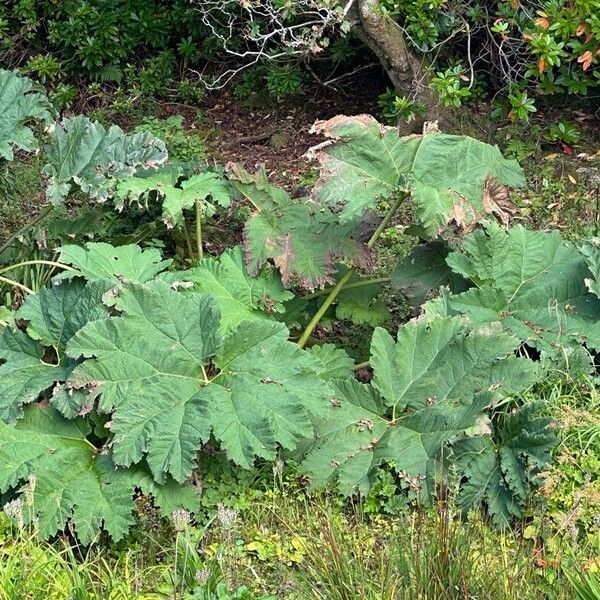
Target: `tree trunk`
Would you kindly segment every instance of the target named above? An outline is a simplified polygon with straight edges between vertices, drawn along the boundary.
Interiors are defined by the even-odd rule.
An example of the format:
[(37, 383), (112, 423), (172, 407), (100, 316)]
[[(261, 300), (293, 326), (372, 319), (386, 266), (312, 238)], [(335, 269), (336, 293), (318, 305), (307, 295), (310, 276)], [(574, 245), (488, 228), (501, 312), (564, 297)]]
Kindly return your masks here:
[(437, 94), (428, 87), (429, 77), (424, 68), (424, 63), (409, 51), (401, 28), (380, 10), (380, 0), (355, 0), (348, 14), (348, 18), (352, 24), (354, 34), (376, 55), (398, 93), (410, 99), (418, 100), (425, 104), (427, 111), (425, 119), (429, 121), (441, 119), (444, 115), (444, 111), (440, 104)]

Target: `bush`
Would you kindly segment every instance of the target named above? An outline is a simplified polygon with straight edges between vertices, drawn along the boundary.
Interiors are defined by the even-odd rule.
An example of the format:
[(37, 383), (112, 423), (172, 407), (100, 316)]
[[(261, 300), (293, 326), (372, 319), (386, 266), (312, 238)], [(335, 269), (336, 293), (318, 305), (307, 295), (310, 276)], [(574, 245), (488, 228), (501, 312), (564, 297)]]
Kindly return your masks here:
[[(105, 81), (118, 81), (122, 79), (129, 64), (158, 55), (167, 50), (186, 63), (193, 63), (200, 58), (204, 31), (194, 11), (185, 0), (99, 0), (92, 2), (85, 0), (66, 0), (62, 2), (25, 0), (9, 0), (0, 6), (0, 44), (6, 52), (6, 62), (25, 66), (26, 70), (43, 82), (55, 80), (59, 74), (86, 75), (90, 78)], [(46, 54), (31, 53), (31, 57), (20, 60), (24, 40), (30, 49), (44, 47)]]
[[(462, 0), (450, 3), (439, 0), (418, 0), (411, 2), (396, 0), (382, 0), (383, 9), (400, 23), (406, 31), (408, 42), (417, 53), (436, 58), (436, 74), (431, 83), (446, 105), (458, 106), (472, 98), (473, 78), (481, 78), (495, 90), (505, 89), (508, 100), (505, 113), (514, 120), (526, 120), (534, 107), (533, 103), (526, 106), (521, 102), (527, 91), (532, 95), (565, 94), (584, 94), (600, 84), (599, 56), (600, 26), (600, 0), (545, 0), (541, 2), (505, 0), (476, 4)], [(452, 66), (457, 59), (461, 61), (460, 67)]]

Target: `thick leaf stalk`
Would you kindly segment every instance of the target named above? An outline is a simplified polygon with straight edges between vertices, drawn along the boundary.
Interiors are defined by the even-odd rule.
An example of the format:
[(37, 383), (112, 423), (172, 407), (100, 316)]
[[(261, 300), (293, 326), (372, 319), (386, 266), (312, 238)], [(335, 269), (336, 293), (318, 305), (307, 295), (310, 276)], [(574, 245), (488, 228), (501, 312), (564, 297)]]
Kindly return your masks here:
[[(302, 348), (304, 348), (314, 330), (329, 308), (357, 270), (357, 266), (352, 266), (344, 275), (331, 290), (323, 303), (313, 317), (305, 329), (298, 341), (298, 345)], [(402, 202), (406, 199), (407, 193), (402, 191), (395, 199), (380, 224), (367, 243), (367, 246), (370, 250), (375, 244), (397, 211)]]

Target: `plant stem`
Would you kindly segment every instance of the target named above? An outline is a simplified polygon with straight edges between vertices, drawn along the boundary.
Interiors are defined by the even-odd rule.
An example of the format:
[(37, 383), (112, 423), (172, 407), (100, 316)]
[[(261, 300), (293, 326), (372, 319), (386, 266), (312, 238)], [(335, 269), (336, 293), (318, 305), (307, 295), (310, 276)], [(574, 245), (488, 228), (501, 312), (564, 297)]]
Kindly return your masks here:
[(302, 348), (305, 346), (313, 331), (345, 285), (354, 274), (356, 270), (356, 266), (349, 269), (331, 290), (329, 294), (309, 323), (298, 341), (298, 345)]
[(182, 229), (184, 236), (190, 260), (193, 260), (195, 255), (194, 252), (193, 247), (187, 226), (185, 220), (182, 220)]
[(370, 249), (372, 248), (388, 225), (391, 220), (397, 211), (400, 205), (407, 197), (408, 193), (402, 190), (392, 204), (378, 227), (370, 239), (367, 243), (367, 247)]
[(199, 261), (203, 258), (202, 235), (202, 208), (200, 200), (196, 199), (195, 203), (196, 215), (196, 234), (197, 254)]
[(33, 220), (26, 224), (15, 233), (4, 243), (0, 247), (0, 254), (10, 247), (15, 240), (45, 218), (53, 209), (53, 205), (49, 203)]
[[(298, 340), (298, 345), (302, 348), (304, 348), (314, 330), (328, 309), (357, 270), (357, 266), (352, 266), (329, 292), (325, 300), (313, 317)], [(407, 196), (406, 192), (401, 192), (394, 201), (380, 224), (367, 243), (367, 246), (370, 250), (375, 244), (382, 233), (386, 228), (402, 202)]]
[(365, 368), (369, 367), (370, 363), (370, 361), (365, 361), (357, 364), (353, 367), (353, 371), (358, 371)]
[(27, 293), (32, 294), (34, 293), (33, 290), (22, 284), (11, 279), (0, 276), (0, 282), (3, 282), (14, 287), (17, 287), (21, 289)]
[[(366, 279), (355, 282), (348, 283), (344, 288), (344, 290), (352, 289), (370, 285), (389, 282), (392, 279), (389, 277), (380, 277), (376, 278)], [(314, 293), (302, 296), (302, 300), (310, 300), (327, 294), (334, 288), (330, 287)]]
[(75, 270), (74, 268), (68, 265), (61, 263), (52, 261), (44, 260), (30, 260), (14, 264), (4, 268), (0, 269), (0, 274), (22, 267), (30, 265), (47, 265), (52, 266), (66, 270)]

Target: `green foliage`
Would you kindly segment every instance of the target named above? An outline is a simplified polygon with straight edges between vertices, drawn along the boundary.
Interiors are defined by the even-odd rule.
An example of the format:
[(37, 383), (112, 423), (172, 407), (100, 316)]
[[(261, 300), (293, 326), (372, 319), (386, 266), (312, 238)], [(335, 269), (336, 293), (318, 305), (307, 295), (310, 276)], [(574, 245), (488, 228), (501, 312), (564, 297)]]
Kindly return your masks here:
[(569, 145), (578, 142), (581, 136), (581, 132), (577, 126), (570, 122), (564, 119), (560, 120), (560, 121), (549, 126), (545, 134), (545, 138), (549, 141), (554, 142), (562, 142)]
[(155, 173), (149, 170), (138, 176), (128, 178), (117, 184), (115, 191), (115, 198), (118, 209), (122, 207), (126, 201), (142, 203), (147, 205), (150, 198), (162, 200), (163, 220), (168, 227), (182, 224), (183, 219), (183, 210), (193, 208), (198, 201), (201, 205), (203, 214), (207, 217), (213, 216), (217, 210), (217, 206), (228, 207), (230, 203), (230, 191), (219, 175), (213, 172), (206, 171), (184, 179), (182, 169), (175, 167), (170, 167)]
[(49, 55), (43, 55), (39, 54), (30, 58), (25, 66), (24, 70), (37, 79), (40, 83), (45, 84), (54, 80), (58, 77), (61, 72), (62, 66), (55, 58)]
[(204, 140), (198, 133), (188, 132), (184, 130), (184, 118), (180, 115), (173, 115), (165, 119), (160, 119), (156, 117), (147, 117), (135, 128), (134, 132), (141, 132), (146, 131), (163, 140), (166, 146), (170, 160), (194, 163), (198, 162), (205, 157)]
[(460, 441), (453, 447), (454, 457), (458, 469), (466, 481), (462, 484), (457, 500), (459, 505), (467, 510), (484, 503), (497, 526), (505, 528), (514, 518), (523, 516), (523, 503), (533, 484), (540, 482), (535, 479), (551, 462), (551, 453), (556, 443), (556, 437), (548, 427), (553, 422), (550, 418), (536, 416), (540, 407), (535, 403), (530, 403), (504, 416), (500, 425), (493, 424), (496, 441), (492, 438), (473, 438)]
[(269, 63), (266, 70), (265, 80), (269, 93), (273, 96), (278, 98), (295, 95), (301, 92), (304, 78), (302, 73), (299, 68), (291, 64), (286, 64), (280, 65)]
[(577, 600), (598, 600), (600, 597), (600, 578), (597, 573), (593, 572), (574, 573), (568, 571), (567, 574), (568, 579), (575, 591)]
[[(64, 246), (62, 256), (79, 270), (67, 273), (71, 278), (29, 297), (17, 315), (28, 324), (27, 333), (8, 327), (0, 338), (2, 418), (0, 441), (6, 473), (0, 480), (0, 492), (14, 487), (30, 474), (35, 476), (42, 500), (35, 504), (43, 537), (64, 528), (70, 517), (81, 542), (90, 542), (103, 526), (116, 540), (126, 533), (131, 523), (133, 489), (140, 488), (168, 507), (167, 513), (189, 497), (170, 482), (169, 473), (182, 483), (191, 474), (197, 449), (213, 435), (233, 461), (250, 468), (256, 456), (273, 459), (278, 445), (291, 449), (313, 432), (309, 414), (331, 394), (318, 376), (323, 363), (288, 341), (285, 326), (260, 319), (246, 320), (233, 327), (224, 340), (219, 336), (219, 299), (190, 291), (179, 293), (164, 282), (120, 283), (123, 279), (144, 281), (168, 265), (153, 251), (142, 252), (136, 247), (112, 248), (105, 244), (88, 244), (86, 251)], [(244, 274), (239, 253), (224, 255), (221, 264), (205, 261), (192, 273), (175, 274), (193, 279), (202, 273), (229, 273), (234, 285), (249, 287), (253, 302), (265, 302), (267, 290), (282, 299), (289, 297), (272, 277), (255, 283)], [(99, 395), (98, 414), (111, 413), (109, 429), (97, 429), (96, 402)], [(111, 465), (138, 463), (145, 459), (158, 485), (142, 466), (118, 469)], [(86, 438), (90, 433), (113, 450), (100, 452)], [(36, 403), (24, 413), (21, 405), (48, 397), (55, 410)], [(20, 447), (34, 435), (36, 442), (25, 456)], [(51, 445), (46, 437), (62, 431), (66, 434)], [(64, 420), (55, 409), (69, 419), (92, 414), (85, 422)], [(91, 279), (86, 285), (79, 276)], [(53, 499), (64, 498), (57, 506)]]
[[(374, 327), (385, 324), (390, 318), (390, 312), (386, 304), (382, 301), (376, 298), (381, 290), (381, 285), (377, 284), (363, 286), (351, 288), (342, 291), (337, 298), (336, 317), (339, 319), (349, 319), (356, 324), (368, 324)], [(361, 277), (355, 277), (349, 284), (360, 281)]]
[[(204, 295), (181, 295), (161, 281), (143, 285), (125, 285), (117, 293), (114, 304), (121, 316), (91, 323), (82, 329), (69, 344), (68, 352), (71, 356), (95, 357), (81, 363), (69, 381), (76, 386), (102, 384), (100, 411), (112, 414), (111, 431), (114, 435), (114, 458), (118, 464), (129, 465), (145, 457), (156, 481), (163, 481), (167, 472), (180, 482), (191, 474), (197, 450), (213, 433), (231, 460), (249, 468), (257, 456), (273, 460), (278, 445), (292, 449), (313, 431), (309, 417), (314, 405), (327, 401), (328, 391), (317, 379), (318, 362), (287, 341), (287, 331), (283, 325), (259, 320), (244, 321), (222, 341), (218, 332), (220, 316), (215, 299)], [(131, 345), (131, 339), (139, 340), (135, 347)]]
[[(498, 327), (471, 330), (459, 319), (421, 320), (409, 323), (400, 328), (396, 343), (384, 329), (375, 329), (371, 347), (372, 384), (366, 385), (349, 378), (331, 380), (337, 397), (318, 424), (317, 438), (301, 466), (309, 475), (314, 485), (334, 483), (346, 494), (357, 492), (366, 493), (377, 477), (380, 464), (390, 464), (401, 482), (426, 500), (444, 468), (443, 461), (452, 458), (452, 449), (461, 439), (487, 445), (491, 433), (488, 409), (501, 398), (527, 388), (536, 379), (536, 368), (530, 361), (512, 356), (519, 341), (502, 332)], [(526, 479), (520, 471), (512, 474), (514, 485), (526, 486)], [(545, 425), (535, 429), (544, 432), (546, 446), (550, 447), (554, 436), (544, 429)], [(528, 452), (535, 451), (533, 445), (524, 444)], [(543, 467), (541, 457), (534, 467)], [(494, 515), (501, 509), (490, 507)]]
[(400, 289), (413, 306), (421, 305), (431, 296), (438, 292), (442, 286), (448, 286), (453, 292), (463, 291), (467, 288), (467, 284), (463, 278), (452, 271), (446, 262), (450, 249), (447, 243), (438, 241), (415, 245), (408, 255), (397, 264), (392, 274), (391, 282), (394, 287)]
[(339, 226), (336, 215), (328, 210), (316, 212), (307, 199), (292, 200), (286, 191), (269, 183), (263, 170), (254, 176), (236, 166), (230, 175), (231, 182), (251, 203), (255, 211), (246, 224), (244, 232), (246, 253), (250, 275), (257, 273), (267, 260), (271, 259), (280, 272), (284, 285), (297, 283), (311, 290), (331, 282), (336, 258), (359, 258), (361, 250), (359, 243), (351, 237), (356, 227), (351, 223), (345, 226)]
[[(253, 176), (237, 165), (228, 165), (226, 181), (218, 168), (208, 171), (175, 163), (156, 170), (167, 159), (164, 144), (148, 132), (128, 135), (78, 116), (55, 125), (42, 158), (51, 201), (62, 204), (75, 184), (82, 193), (103, 200), (113, 197), (118, 210), (135, 203), (149, 220), (160, 218), (191, 245), (183, 213), (195, 207), (197, 251), (183, 256), (170, 240), (153, 239), (146, 248), (98, 243), (58, 246), (60, 263), (34, 260), (26, 264), (63, 269), (47, 287), (19, 287), (26, 295), (19, 310), (3, 312), (0, 342), (0, 450), (7, 458), (0, 467), (0, 492), (16, 495), (25, 480), (42, 495), (34, 504), (43, 536), (71, 527), (85, 544), (104, 530), (117, 540), (131, 527), (134, 494), (150, 494), (165, 514), (181, 505), (199, 515), (190, 481), (203, 472), (207, 457), (231, 469), (272, 462), (279, 478), (281, 459), (293, 460), (314, 484), (385, 502), (387, 511), (397, 513), (412, 500), (427, 506), (454, 485), (461, 510), (485, 509), (500, 528), (523, 515), (530, 490), (539, 484), (539, 473), (548, 467), (555, 438), (549, 421), (523, 393), (552, 369), (576, 364), (592, 374), (592, 352), (600, 350), (600, 255), (596, 238), (568, 245), (557, 232), (536, 232), (489, 223), (476, 230), (481, 219), (497, 214), (506, 225), (512, 213), (507, 187), (524, 183), (518, 163), (504, 159), (497, 148), (469, 138), (435, 133), (404, 138), (369, 117), (337, 117), (314, 128), (332, 139), (314, 149), (321, 163), (321, 176), (310, 197), (296, 198), (269, 182), (263, 169)], [(430, 241), (415, 246), (392, 274), (391, 282), (421, 308), (421, 316), (400, 326), (396, 340), (382, 326), (398, 316), (383, 300), (382, 287), (390, 278), (364, 276), (380, 234), (395, 225), (399, 204), (410, 195), (417, 221), (410, 232)], [(242, 244), (203, 260), (202, 218), (240, 198), (251, 206)], [(320, 320), (336, 318), (374, 327), (368, 368), (332, 344), (314, 345)], [(83, 230), (99, 234), (94, 221), (66, 226), (58, 238)], [(310, 321), (295, 344), (283, 322), (303, 324)], [(0, 268), (0, 275), (25, 267), (19, 263)], [(159, 246), (174, 258), (163, 260)], [(183, 126), (174, 123), (175, 139)]]
[[(432, 60), (435, 71), (431, 84), (446, 105), (459, 106), (478, 92), (476, 82), (479, 78), (488, 80), (507, 102), (509, 108), (504, 113), (514, 122), (527, 121), (536, 108), (537, 97), (552, 94), (587, 94), (600, 84), (597, 53), (600, 24), (596, 16), (600, 8), (599, 0), (575, 0), (569, 3), (558, 0), (544, 0), (538, 3), (534, 12), (527, 3), (508, 0), (499, 0), (488, 6), (461, 1), (451, 3), (423, 0), (406, 3), (399, 0), (383, 0), (382, 9), (403, 27), (409, 47)], [(494, 60), (485, 60), (492, 55)]]
[[(121, 539), (133, 523), (133, 494), (135, 488), (141, 488), (147, 493), (153, 493), (156, 485), (142, 470), (115, 469), (110, 457), (102, 453), (86, 440), (86, 431), (81, 429), (76, 422), (64, 420), (55, 410), (37, 405), (27, 409), (25, 416), (15, 428), (0, 422), (0, 491), (15, 488), (21, 482), (28, 480), (28, 493), (32, 495), (30, 512), (24, 511), (25, 521), (37, 519), (40, 535), (47, 538), (65, 529), (69, 520), (81, 542), (86, 545), (96, 538), (103, 528), (116, 540)], [(179, 506), (195, 507), (195, 492), (191, 488), (189, 492), (170, 483), (161, 489), (156, 498), (157, 503), (163, 504), (166, 515)]]
[(104, 243), (95, 243), (89, 242), (84, 247), (73, 245), (69, 245), (58, 248), (60, 262), (72, 266), (73, 270), (65, 271), (56, 277), (60, 279), (82, 277), (89, 281), (104, 280), (111, 280), (116, 283), (125, 280), (141, 283), (147, 282), (166, 269), (173, 262), (169, 260), (161, 260), (160, 252), (156, 249), (143, 250), (138, 246), (132, 245), (117, 247)]
[(198, 56), (191, 54), (189, 48), (201, 43), (204, 33), (200, 20), (194, 10), (181, 0), (171, 0), (164, 2), (137, 0), (126, 2), (119, 0), (102, 0), (92, 3), (81, 0), (68, 0), (62, 3), (18, 1), (9, 0), (0, 11), (0, 18), (6, 19), (7, 27), (3, 41), (8, 52), (18, 52), (19, 32), (24, 32), (24, 40), (34, 48), (43, 47), (50, 53), (44, 56), (38, 55), (29, 61), (28, 66), (33, 71), (47, 76), (47, 68), (51, 63), (62, 62), (70, 73), (104, 81), (120, 81), (128, 65), (141, 57), (153, 56), (178, 43), (183, 37), (188, 40), (187, 46), (179, 48), (182, 58), (193, 62)]
[(13, 151), (14, 147), (31, 152), (37, 148), (37, 143), (30, 125), (32, 121), (47, 123), (51, 121), (50, 105), (44, 93), (35, 87), (34, 82), (28, 78), (20, 76), (16, 73), (11, 71), (0, 70), (0, 157), (11, 161), (14, 156)]
[(383, 127), (374, 118), (364, 115), (360, 117), (339, 117), (315, 124), (313, 130), (333, 139), (334, 143), (316, 151), (316, 156), (321, 164), (321, 177), (316, 186), (316, 193), (322, 202), (329, 206), (341, 206), (340, 220), (347, 222), (360, 217), (364, 211), (377, 205), (378, 200), (403, 192), (411, 195), (417, 221), (428, 235), (434, 237), (445, 229), (451, 220), (466, 228), (488, 214), (496, 214), (504, 220), (508, 219), (507, 206), (503, 206), (486, 189), (489, 180), (495, 180), (507, 186), (517, 187), (524, 184), (524, 177), (518, 163), (503, 158), (498, 148), (467, 137), (433, 133), (423, 136), (399, 137), (396, 129)]
[(17, 329), (6, 328), (0, 338), (0, 358), (5, 361), (0, 367), (0, 395), (1, 419), (11, 424), (22, 415), (22, 405), (35, 401), (44, 392), (52, 388), (51, 403), (71, 419), (78, 411), (77, 403), (85, 404), (87, 395), (77, 391), (66, 390), (59, 382), (64, 382), (77, 363), (65, 354), (67, 342), (86, 322), (104, 317), (109, 313), (102, 303), (102, 296), (108, 289), (106, 282), (101, 281), (84, 284), (80, 279), (41, 290), (37, 295), (30, 295), (17, 313), (17, 318), (28, 320), (28, 335)]
[(132, 176), (139, 167), (154, 168), (163, 163), (167, 158), (166, 150), (163, 142), (149, 133), (143, 132), (127, 135), (115, 124), (108, 129), (98, 122), (94, 122), (80, 115), (62, 121), (54, 126), (49, 142), (45, 149), (45, 165), (41, 172), (50, 179), (46, 194), (53, 205), (62, 204), (75, 183), (85, 193), (99, 201), (104, 201), (111, 195), (112, 189), (120, 179)]
[(510, 108), (507, 116), (514, 122), (528, 122), (531, 114), (536, 112), (537, 110), (533, 99), (528, 96), (527, 92), (520, 90), (516, 90), (515, 92), (511, 92), (508, 96), (508, 100)]
[(439, 94), (440, 98), (445, 106), (450, 106), (459, 107), (472, 97), (473, 93), (468, 85), (469, 79), (465, 74), (465, 70), (463, 66), (459, 64), (448, 68), (442, 72), (437, 72), (430, 82), (431, 87)]
[(242, 247), (238, 246), (226, 251), (217, 258), (205, 258), (194, 268), (184, 271), (166, 273), (160, 278), (172, 285), (179, 285), (199, 293), (210, 294), (216, 298), (221, 312), (221, 329), (224, 334), (236, 328), (244, 320), (254, 318), (264, 318), (284, 312), (284, 302), (295, 297), (292, 293), (284, 289), (278, 276), (271, 266), (267, 265), (262, 269), (259, 277), (251, 278), (246, 270)]
[(403, 96), (398, 96), (394, 89), (388, 88), (384, 93), (379, 96), (378, 100), (378, 104), (382, 112), (383, 121), (390, 125), (394, 125), (400, 120), (404, 120), (411, 122), (417, 116), (423, 114), (425, 108), (418, 103)]
[[(522, 341), (548, 355), (565, 352), (568, 357), (584, 341), (588, 348), (598, 349), (600, 345), (600, 303), (598, 297), (587, 290), (586, 282), (593, 286), (587, 262), (574, 245), (563, 242), (558, 232), (530, 231), (518, 226), (506, 231), (491, 223), (485, 229), (474, 232), (465, 239), (463, 251), (451, 253), (446, 260), (453, 271), (471, 282), (473, 287), (459, 294), (451, 294), (433, 302), (425, 311), (467, 315), (473, 324), (485, 324), (500, 321), (505, 329)], [(590, 254), (597, 261), (597, 252)], [(587, 251), (594, 247), (587, 245)]]
[(78, 88), (72, 85), (61, 83), (56, 86), (49, 96), (52, 103), (57, 110), (62, 110), (70, 107), (72, 103), (77, 96), (79, 92)]

